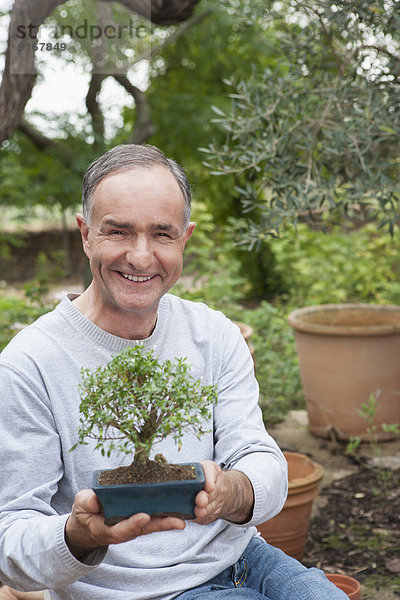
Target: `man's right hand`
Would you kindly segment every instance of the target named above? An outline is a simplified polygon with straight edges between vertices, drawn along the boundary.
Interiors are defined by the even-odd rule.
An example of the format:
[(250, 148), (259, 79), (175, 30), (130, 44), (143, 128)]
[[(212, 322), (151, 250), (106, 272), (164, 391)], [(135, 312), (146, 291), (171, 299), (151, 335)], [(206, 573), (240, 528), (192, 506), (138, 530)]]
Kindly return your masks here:
[(185, 528), (185, 521), (174, 517), (152, 517), (144, 513), (138, 513), (112, 526), (105, 525), (104, 518), (100, 503), (95, 493), (91, 490), (82, 490), (76, 495), (71, 514), (66, 522), (65, 531), (65, 540), (71, 552), (78, 560), (82, 560), (92, 551), (96, 548), (125, 542), (140, 536), (159, 531), (164, 531), (176, 529), (181, 530)]

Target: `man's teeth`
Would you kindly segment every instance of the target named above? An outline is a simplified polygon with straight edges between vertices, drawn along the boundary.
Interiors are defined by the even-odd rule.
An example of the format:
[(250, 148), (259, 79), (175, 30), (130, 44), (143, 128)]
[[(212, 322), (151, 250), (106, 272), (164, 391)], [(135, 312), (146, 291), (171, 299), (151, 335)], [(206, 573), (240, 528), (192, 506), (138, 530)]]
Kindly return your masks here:
[(144, 277), (140, 277), (128, 274), (122, 273), (120, 274), (125, 278), (135, 282), (143, 282), (148, 280), (151, 279), (151, 276)]

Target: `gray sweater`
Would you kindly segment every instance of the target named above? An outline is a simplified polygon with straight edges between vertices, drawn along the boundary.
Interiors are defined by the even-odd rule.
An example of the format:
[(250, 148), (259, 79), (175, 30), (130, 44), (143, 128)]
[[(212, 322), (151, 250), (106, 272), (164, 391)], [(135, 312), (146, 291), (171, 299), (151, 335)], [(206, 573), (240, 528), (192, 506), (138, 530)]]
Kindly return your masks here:
[(0, 473), (0, 581), (23, 590), (50, 589), (52, 598), (63, 600), (167, 600), (185, 590), (208, 580), (236, 561), (256, 532), (255, 525), (271, 517), (281, 509), (287, 493), (286, 463), (275, 442), (265, 431), (258, 403), (258, 386), (254, 377), (252, 359), (238, 328), (222, 314), (199, 303), (191, 303), (167, 293), (160, 302), (156, 327), (151, 336), (139, 343), (156, 350), (160, 358), (187, 357), (194, 378), (202, 378), (203, 385), (218, 384), (218, 399), (213, 416), (213, 430), (198, 440), (193, 433), (185, 434), (180, 452), (171, 438), (154, 447), (154, 453), (162, 452), (170, 462), (214, 460), (224, 469), (237, 468), (249, 477), (254, 489), (255, 502), (252, 520), (243, 527), (221, 519), (207, 526), (187, 522), (186, 530), (153, 533), (126, 543), (94, 551), (84, 563), (74, 558), (64, 541), (64, 527), (76, 493), (91, 486), (92, 471), (130, 463), (130, 458), (118, 454), (108, 458), (93, 450), (94, 443), (68, 451), (76, 441), (79, 422), (79, 386), (81, 366), (92, 369), (106, 362), (118, 351), (137, 342), (114, 336), (99, 328), (79, 312), (71, 301), (75, 295), (67, 295), (56, 309), (20, 332), (0, 355), (1, 408), (0, 431), (1, 466)]

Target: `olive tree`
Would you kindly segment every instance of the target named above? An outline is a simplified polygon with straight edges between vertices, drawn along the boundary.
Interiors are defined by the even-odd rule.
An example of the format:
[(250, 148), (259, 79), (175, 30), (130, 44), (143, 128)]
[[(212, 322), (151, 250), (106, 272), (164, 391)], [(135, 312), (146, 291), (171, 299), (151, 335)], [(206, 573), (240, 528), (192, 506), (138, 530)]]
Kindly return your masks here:
[(226, 80), (231, 101), (230, 110), (214, 107), (216, 120), (226, 135), (224, 144), (211, 144), (205, 149), (207, 165), (215, 175), (236, 174), (240, 179), (237, 189), (243, 208), (242, 218), (234, 220), (241, 240), (252, 247), (267, 236), (276, 235), (287, 220), (296, 223), (300, 218), (313, 222), (325, 213), (335, 211), (361, 220), (376, 219), (392, 232), (399, 219), (400, 186), (399, 182), (400, 118), (399, 108), (400, 74), (400, 5), (398, 0), (307, 0), (284, 0), (280, 2), (251, 0), (241, 0), (240, 5), (232, 0), (227, 2), (227, 11), (241, 11), (242, 18), (250, 22), (256, 18), (265, 29), (264, 47), (272, 58), (267, 69), (249, 69), (249, 76), (239, 80), (232, 76)]

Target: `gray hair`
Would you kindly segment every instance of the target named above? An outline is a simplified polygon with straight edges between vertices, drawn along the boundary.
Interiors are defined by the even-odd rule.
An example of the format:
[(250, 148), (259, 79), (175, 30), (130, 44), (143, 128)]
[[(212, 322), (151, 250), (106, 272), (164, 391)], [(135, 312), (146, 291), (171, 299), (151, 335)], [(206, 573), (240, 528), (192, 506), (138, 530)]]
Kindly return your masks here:
[(174, 176), (182, 192), (184, 200), (184, 228), (185, 230), (190, 220), (191, 210), (191, 188), (186, 174), (183, 168), (175, 161), (166, 157), (162, 151), (156, 147), (151, 145), (122, 144), (114, 147), (90, 164), (83, 178), (82, 195), (82, 209), (86, 224), (90, 226), (93, 202), (93, 195), (96, 188), (103, 179), (110, 174), (122, 172), (137, 168), (149, 168), (159, 165), (166, 167)]

